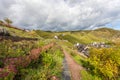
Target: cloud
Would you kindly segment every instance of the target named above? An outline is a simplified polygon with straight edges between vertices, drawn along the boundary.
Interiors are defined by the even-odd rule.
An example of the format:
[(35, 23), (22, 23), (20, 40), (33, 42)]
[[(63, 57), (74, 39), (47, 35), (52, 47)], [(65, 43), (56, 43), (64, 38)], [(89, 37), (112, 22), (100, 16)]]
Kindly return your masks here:
[(103, 26), (114, 21), (118, 20), (120, 17), (120, 0), (0, 0), (0, 19), (5, 19), (3, 18), (7, 17), (13, 20), (14, 23), (12, 24), (22, 28), (33, 29), (51, 30), (53, 31), (72, 30), (88, 29), (92, 29), (98, 27)]

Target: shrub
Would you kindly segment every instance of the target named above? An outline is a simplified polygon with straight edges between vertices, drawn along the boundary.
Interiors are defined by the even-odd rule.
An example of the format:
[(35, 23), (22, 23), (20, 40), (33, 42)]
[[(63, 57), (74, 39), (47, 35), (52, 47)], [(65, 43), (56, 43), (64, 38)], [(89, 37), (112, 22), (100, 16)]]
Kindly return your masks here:
[(91, 72), (101, 77), (105, 80), (112, 80), (116, 79), (117, 76), (118, 78), (119, 72), (119, 68), (120, 64), (119, 60), (120, 62), (120, 53), (119, 55), (120, 50), (115, 49), (111, 48), (106, 48), (108, 49), (104, 48), (98, 49), (94, 48), (92, 50), (91, 48), (90, 55), (90, 56), (88, 60), (89, 64), (89, 68), (91, 69)]

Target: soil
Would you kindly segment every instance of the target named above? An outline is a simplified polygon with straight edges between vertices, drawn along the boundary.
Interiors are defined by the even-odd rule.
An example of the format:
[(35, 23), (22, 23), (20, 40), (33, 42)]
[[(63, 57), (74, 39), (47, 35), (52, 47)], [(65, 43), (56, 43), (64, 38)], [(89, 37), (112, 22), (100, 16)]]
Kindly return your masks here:
[(80, 72), (83, 68), (83, 67), (76, 63), (72, 58), (69, 53), (68, 53), (64, 50), (63, 50), (65, 57), (66, 60), (70, 71), (72, 80), (81, 80), (81, 77)]

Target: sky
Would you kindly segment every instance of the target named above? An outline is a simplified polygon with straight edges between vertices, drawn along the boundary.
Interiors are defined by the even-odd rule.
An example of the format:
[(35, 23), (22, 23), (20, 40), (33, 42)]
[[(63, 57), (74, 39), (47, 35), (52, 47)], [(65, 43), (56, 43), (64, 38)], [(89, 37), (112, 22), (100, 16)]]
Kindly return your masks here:
[(0, 19), (3, 20), (4, 18), (8, 18), (12, 20), (14, 25), (21, 28), (28, 29), (37, 29), (44, 30), (57, 31), (61, 31), (78, 30), (95, 29), (97, 28), (106, 26), (110, 28), (119, 29), (120, 31), (120, 0), (0, 0)]

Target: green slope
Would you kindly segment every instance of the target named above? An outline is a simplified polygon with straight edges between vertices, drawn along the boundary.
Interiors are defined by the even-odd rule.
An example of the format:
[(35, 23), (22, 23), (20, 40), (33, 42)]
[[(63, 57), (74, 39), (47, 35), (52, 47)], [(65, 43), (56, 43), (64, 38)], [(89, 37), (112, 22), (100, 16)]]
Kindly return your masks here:
[(27, 31), (20, 30), (13, 28), (12, 28), (5, 26), (0, 26), (2, 28), (3, 28), (9, 32), (11, 36), (26, 37), (29, 38), (35, 38), (39, 37), (37, 33), (35, 31), (31, 31), (27, 32)]
[(120, 31), (115, 30), (107, 28), (99, 28), (101, 29), (91, 30), (87, 30), (83, 31), (85, 30), (77, 31), (63, 32), (59, 32), (59, 38), (63, 40), (66, 40), (74, 44), (74, 43), (78, 43), (77, 42), (86, 44), (94, 42), (107, 42), (105, 43), (113, 42), (113, 40), (115, 40), (119, 38), (120, 36)]

